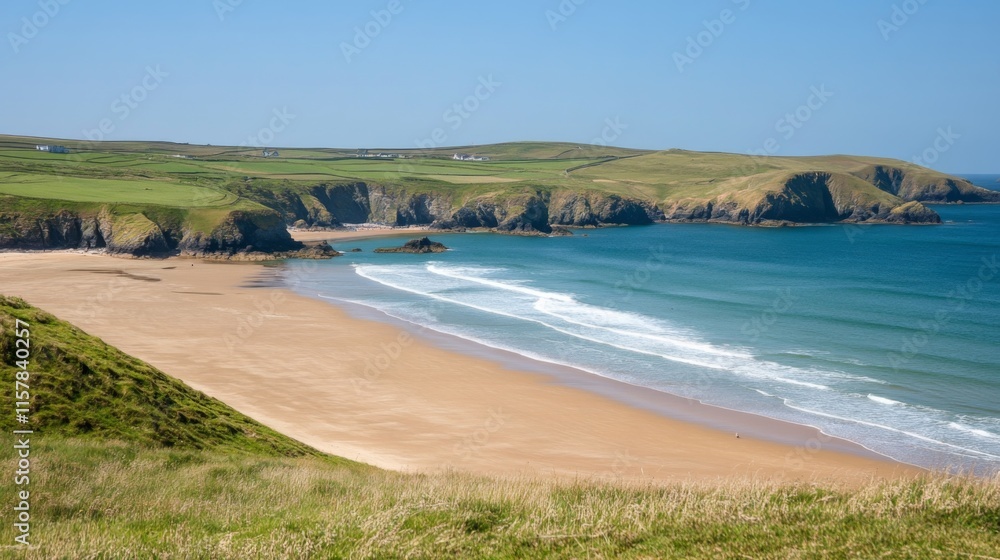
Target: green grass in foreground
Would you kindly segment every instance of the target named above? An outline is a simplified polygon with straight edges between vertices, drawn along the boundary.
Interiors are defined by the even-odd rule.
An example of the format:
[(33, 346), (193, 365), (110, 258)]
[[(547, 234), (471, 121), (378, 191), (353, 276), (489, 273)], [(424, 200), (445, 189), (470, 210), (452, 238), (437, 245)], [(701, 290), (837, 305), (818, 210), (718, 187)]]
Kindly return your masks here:
[[(319, 458), (282, 459), (204, 451), (152, 449), (132, 444), (51, 438), (39, 438), (33, 450), (33, 550), (7, 550), (8, 557), (31, 558), (540, 558), (993, 558), (1000, 549), (1000, 483), (962, 479), (872, 483), (860, 489), (836, 489), (824, 484), (788, 486), (756, 482), (727, 481), (716, 484), (675, 484), (664, 487), (643, 484), (499, 479), (457, 474), (420, 476), (331, 464)], [(12, 464), (13, 451), (6, 445), (0, 452), (2, 464)], [(4, 543), (12, 542), (11, 528), (5, 523), (0, 531)]]
[[(260, 425), (220, 403), (18, 299), (0, 296), (0, 384), (13, 388), (13, 324), (16, 317), (31, 324), (35, 434), (31, 438), (31, 548), (13, 546), (13, 522), (0, 522), (0, 557), (21, 558), (675, 558), (995, 558), (1000, 547), (1000, 479), (930, 478), (914, 481), (872, 482), (859, 488), (823, 483), (793, 485), (744, 480), (665, 485), (594, 480), (566, 481), (491, 478), (460, 474), (415, 475), (384, 471), (318, 453)], [(12, 520), (13, 485), (0, 485), (0, 509)], [(0, 445), (0, 463), (14, 471), (15, 449)], [(0, 426), (8, 435), (14, 424), (9, 414), (2, 414)]]

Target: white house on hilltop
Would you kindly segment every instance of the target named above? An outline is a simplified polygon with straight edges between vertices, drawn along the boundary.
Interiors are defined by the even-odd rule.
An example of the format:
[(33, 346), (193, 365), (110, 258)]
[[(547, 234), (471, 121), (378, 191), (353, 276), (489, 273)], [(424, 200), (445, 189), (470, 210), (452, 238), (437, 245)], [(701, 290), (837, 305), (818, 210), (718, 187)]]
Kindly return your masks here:
[(453, 155), (453, 160), (466, 161), (478, 161), (482, 162), (491, 160), (489, 157), (481, 156), (477, 156), (466, 154), (461, 154), (457, 153)]
[(355, 157), (362, 158), (396, 159), (406, 159), (410, 157), (399, 153), (382, 153), (384, 152), (371, 153), (366, 149), (359, 149), (355, 155)]
[(36, 150), (45, 152), (56, 153), (68, 153), (68, 149), (64, 146), (46, 145), (36, 145)]

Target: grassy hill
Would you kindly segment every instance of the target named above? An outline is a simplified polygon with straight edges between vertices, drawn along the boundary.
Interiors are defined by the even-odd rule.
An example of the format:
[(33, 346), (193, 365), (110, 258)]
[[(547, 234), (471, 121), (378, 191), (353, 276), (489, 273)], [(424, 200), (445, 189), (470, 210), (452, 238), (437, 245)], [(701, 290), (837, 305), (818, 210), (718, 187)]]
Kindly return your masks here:
[[(319, 452), (280, 434), (236, 412), (222, 403), (188, 387), (181, 382), (30, 305), (21, 300), (0, 295), (0, 382), (11, 388), (14, 383), (14, 326), (17, 319), (29, 323), (34, 372), (31, 390), (36, 396), (31, 424), (27, 426), (44, 439), (52, 437), (83, 437), (97, 441), (118, 440), (149, 446), (159, 446), (180, 449), (205, 449), (270, 456), (320, 456)], [(15, 429), (24, 429), (11, 414), (0, 415), (0, 429), (8, 433)]]
[[(258, 149), (149, 142), (87, 142), (0, 136), (0, 248), (102, 247), (132, 254), (181, 251), (197, 253), (254, 249), (285, 251), (295, 248), (283, 225), (334, 227), (344, 223), (377, 222), (392, 225), (433, 225), (444, 228), (486, 228), (504, 232), (547, 233), (555, 226), (596, 226), (608, 224), (644, 224), (660, 221), (706, 221), (753, 225), (847, 222), (936, 223), (940, 218), (922, 203), (1000, 202), (1000, 193), (973, 186), (965, 180), (897, 160), (851, 156), (801, 157), (762, 157), (677, 150), (649, 151), (561, 143), (527, 142), (417, 150), (369, 150), (364, 158), (354, 149), (280, 149), (281, 157), (265, 158)], [(71, 153), (59, 154), (34, 150), (37, 143), (66, 145)], [(112, 221), (124, 215), (127, 242), (120, 242)], [(451, 158), (457, 152), (487, 157), (490, 161), (458, 161)], [(167, 223), (153, 215), (172, 215)]]
[[(317, 181), (360, 180), (390, 183), (410, 179), (426, 179), (445, 189), (448, 184), (487, 187), (500, 183), (540, 183), (547, 188), (576, 188), (643, 197), (658, 203), (689, 197), (714, 196), (734, 187), (744, 186), (751, 177), (760, 186), (776, 177), (809, 172), (843, 173), (863, 178), (875, 167), (897, 169), (917, 181), (931, 183), (948, 180), (965, 185), (963, 180), (906, 162), (882, 158), (851, 156), (795, 157), (765, 157), (679, 150), (654, 151), (550, 142), (524, 142), (418, 150), (406, 149), (367, 150), (370, 157), (358, 158), (354, 149), (282, 149), (279, 158), (263, 158), (256, 148), (196, 146), (158, 142), (88, 142), (0, 136), (0, 169), (50, 175), (44, 180), (21, 175), (19, 182), (40, 181), (45, 197), (50, 195), (44, 185), (58, 182), (58, 177), (87, 176), (128, 179), (142, 189), (150, 188), (149, 179), (182, 185), (175, 199), (159, 200), (162, 190), (147, 194), (149, 203), (185, 206), (201, 205), (197, 197), (188, 199), (192, 184), (205, 188), (245, 177), (313, 183)], [(69, 146), (70, 154), (51, 154), (33, 150), (36, 142)], [(455, 152), (489, 157), (490, 161), (478, 162), (451, 160)], [(206, 204), (232, 203), (231, 199), (204, 195)], [(28, 197), (27, 186), (16, 193)], [(399, 157), (373, 157), (380, 153)]]
[(175, 184), (165, 181), (146, 181), (140, 182), (121, 179), (105, 179), (26, 173), (0, 173), (0, 193), (21, 197), (40, 198), (78, 202), (128, 203), (185, 208), (214, 207), (232, 206), (238, 198), (231, 193), (216, 189), (184, 184)]
[[(549, 558), (611, 557), (622, 558), (992, 558), (1000, 548), (1000, 481), (937, 477), (914, 481), (872, 482), (856, 489), (827, 483), (789, 484), (740, 480), (659, 485), (604, 479), (568, 481), (487, 478), (458, 473), (423, 475), (388, 472), (324, 455), (274, 432), (21, 300), (0, 296), (0, 383), (13, 386), (12, 325), (16, 318), (31, 323), (34, 434), (31, 438), (32, 549), (9, 546), (15, 533), (10, 522), (0, 526), (0, 557), (7, 558)], [(8, 484), (0, 494), (3, 510), (11, 512), (15, 500)], [(14, 465), (15, 450), (9, 445), (0, 447), (0, 463)], [(0, 427), (9, 432), (13, 419), (0, 415)]]

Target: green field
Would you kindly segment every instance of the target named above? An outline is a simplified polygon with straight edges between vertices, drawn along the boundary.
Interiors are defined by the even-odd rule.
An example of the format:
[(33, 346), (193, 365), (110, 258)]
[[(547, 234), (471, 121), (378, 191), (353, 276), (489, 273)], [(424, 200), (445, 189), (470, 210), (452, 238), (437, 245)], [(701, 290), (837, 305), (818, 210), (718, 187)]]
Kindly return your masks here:
[(98, 179), (68, 176), (19, 173), (0, 173), (0, 193), (30, 198), (52, 199), (79, 202), (106, 202), (148, 204), (183, 208), (228, 206), (235, 203), (238, 197), (226, 191), (170, 181)]
[[(627, 159), (609, 161), (572, 172), (571, 176), (576, 180), (589, 181), (604, 186), (598, 187), (623, 193), (642, 193), (657, 200), (669, 200), (683, 197), (708, 198), (736, 190), (748, 189), (752, 190), (780, 185), (780, 179), (791, 174), (815, 171), (848, 174), (856, 173), (874, 165), (900, 166), (909, 171), (922, 170), (914, 165), (892, 160), (845, 156), (829, 156), (820, 158), (802, 157), (771, 157), (765, 158), (722, 153), (691, 152), (680, 150), (669, 150)], [(926, 169), (926, 175), (935, 175), (932, 171)]]
[[(557, 143), (528, 142), (428, 150), (384, 150), (409, 156), (401, 159), (357, 158), (354, 150), (320, 149), (282, 149), (280, 158), (264, 159), (256, 149), (161, 143), (110, 142), (91, 145), (72, 141), (55, 141), (76, 150), (69, 154), (49, 154), (33, 150), (36, 140), (0, 136), (0, 171), (87, 176), (102, 175), (111, 180), (117, 175), (140, 181), (152, 180), (217, 185), (247, 177), (311, 184), (323, 182), (369, 181), (389, 184), (414, 179), (434, 183), (446, 191), (450, 185), (522, 184), (550, 188), (576, 188), (639, 197), (658, 203), (684, 198), (709, 198), (728, 191), (765, 188), (777, 185), (790, 174), (812, 171), (853, 174), (876, 165), (895, 166), (932, 180), (945, 176), (907, 163), (886, 159), (848, 156), (803, 157), (753, 157), (734, 154), (689, 152), (684, 150), (648, 151)], [(229, 203), (229, 199), (210, 194), (177, 190), (177, 197), (161, 189), (144, 190), (149, 185), (140, 185), (133, 197), (149, 193), (158, 204), (205, 205)], [(465, 152), (491, 157), (487, 162), (452, 161), (452, 153)], [(68, 187), (53, 190), (51, 197), (72, 196), (68, 200), (91, 200)], [(25, 196), (37, 196), (28, 188), (6, 187), (3, 192)], [(130, 190), (118, 184), (107, 193), (126, 193)], [(54, 182), (47, 178), (42, 182), (49, 186)]]
[[(282, 150), (282, 158), (266, 159), (256, 156), (256, 152), (230, 152), (194, 159), (174, 157), (182, 154), (162, 154), (151, 150), (142, 152), (95, 152), (85, 151), (68, 154), (51, 154), (25, 149), (0, 149), (0, 170), (22, 170), (26, 173), (39, 173), (87, 176), (102, 175), (109, 179), (118, 174), (138, 181), (161, 179), (175, 181), (197, 181), (222, 183), (245, 177), (303, 182), (339, 182), (356, 180), (386, 182), (410, 179), (419, 179), (439, 182), (443, 186), (450, 184), (476, 184), (479, 177), (482, 184), (525, 181), (566, 182), (568, 169), (608, 159), (599, 157), (505, 160), (501, 158), (487, 162), (470, 162), (456, 161), (442, 155), (394, 159), (363, 158), (341, 155), (329, 155), (307, 150)], [(43, 189), (38, 196), (27, 190), (13, 189), (2, 191), (23, 196), (49, 197)], [(526, 150), (508, 150), (521, 156)], [(56, 190), (52, 196), (57, 198), (65, 194)]]

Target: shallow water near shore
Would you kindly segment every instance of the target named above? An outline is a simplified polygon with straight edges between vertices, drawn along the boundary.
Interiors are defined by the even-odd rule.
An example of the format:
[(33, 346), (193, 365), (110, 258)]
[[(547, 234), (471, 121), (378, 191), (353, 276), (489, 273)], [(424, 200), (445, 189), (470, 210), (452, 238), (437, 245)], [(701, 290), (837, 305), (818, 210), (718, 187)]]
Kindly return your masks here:
[[(898, 460), (926, 467), (971, 470), (984, 474), (1000, 471), (1000, 350), (1000, 205), (935, 206), (945, 223), (939, 226), (840, 226), (749, 228), (707, 224), (684, 224), (577, 231), (574, 237), (530, 238), (477, 234), (433, 234), (453, 250), (437, 255), (373, 254), (374, 247), (399, 245), (404, 239), (375, 239), (333, 243), (337, 249), (364, 249), (315, 266), (292, 262), (286, 272), (289, 286), (307, 296), (364, 306), (391, 318), (545, 363), (570, 366), (586, 372), (728, 408), (815, 427)], [(997, 176), (973, 176), (978, 185), (997, 189)]]

